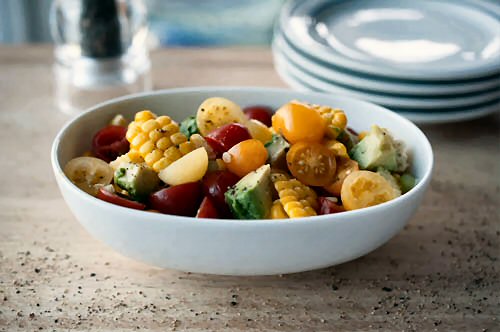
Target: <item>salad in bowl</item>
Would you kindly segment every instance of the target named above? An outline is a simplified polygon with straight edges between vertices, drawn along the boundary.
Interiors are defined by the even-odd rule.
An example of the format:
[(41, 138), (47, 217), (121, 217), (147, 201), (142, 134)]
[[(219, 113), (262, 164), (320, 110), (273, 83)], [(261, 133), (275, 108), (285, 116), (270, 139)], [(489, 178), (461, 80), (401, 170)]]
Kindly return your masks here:
[(244, 108), (225, 97), (209, 97), (201, 103), (194, 114), (178, 123), (167, 114), (162, 114), (149, 110), (139, 110), (130, 120), (118, 113), (109, 119), (109, 123), (94, 135), (85, 155), (70, 160), (63, 169), (67, 177), (82, 190), (107, 202), (129, 208), (169, 214), (205, 218), (246, 219), (285, 219), (337, 213), (369, 207), (395, 199), (410, 190), (415, 185), (415, 179), (408, 170), (409, 162), (405, 144), (394, 137), (388, 129), (372, 124), (369, 130), (358, 133), (348, 127), (348, 119), (344, 111), (329, 105), (319, 105), (293, 100), (282, 105), (275, 111), (269, 106), (251, 105)]

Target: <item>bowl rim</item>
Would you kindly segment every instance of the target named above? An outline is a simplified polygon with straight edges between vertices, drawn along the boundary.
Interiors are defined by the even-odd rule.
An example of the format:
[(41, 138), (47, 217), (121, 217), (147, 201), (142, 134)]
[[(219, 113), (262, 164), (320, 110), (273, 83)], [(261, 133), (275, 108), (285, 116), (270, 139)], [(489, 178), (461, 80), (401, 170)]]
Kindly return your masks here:
[(431, 178), (434, 165), (434, 159), (432, 147), (427, 137), (416, 125), (404, 117), (381, 106), (373, 103), (346, 96), (334, 96), (335, 99), (359, 103), (366, 107), (372, 108), (399, 122), (411, 127), (415, 131), (429, 158), (429, 163), (425, 165), (424, 173), (417, 185), (406, 193), (390, 201), (377, 205), (361, 209), (343, 212), (339, 214), (330, 214), (296, 218), (291, 221), (287, 219), (239, 219), (199, 218), (165, 214), (127, 208), (106, 202), (85, 192), (72, 183), (65, 175), (58, 158), (58, 148), (62, 142), (61, 137), (82, 118), (87, 116), (103, 107), (129, 100), (137, 99), (150, 96), (178, 94), (176, 93), (219, 92), (229, 93), (245, 91), (255, 93), (290, 93), (305, 94), (320, 97), (333, 97), (327, 93), (296, 91), (289, 89), (283, 88), (248, 86), (193, 86), (158, 90), (127, 95), (107, 100), (91, 107), (67, 121), (58, 132), (53, 141), (51, 149), (51, 163), (56, 179), (60, 186), (65, 186), (77, 197), (113, 213), (129, 213), (131, 217), (150, 222), (172, 222), (172, 218), (184, 223), (193, 222), (197, 224), (201, 222), (205, 225), (224, 224), (248, 226), (258, 224), (263, 224), (271, 226), (284, 225), (299, 225), (315, 223), (352, 222), (344, 219), (356, 215), (361, 218), (383, 210), (393, 208), (401, 202), (412, 199), (421, 191), (425, 189)]

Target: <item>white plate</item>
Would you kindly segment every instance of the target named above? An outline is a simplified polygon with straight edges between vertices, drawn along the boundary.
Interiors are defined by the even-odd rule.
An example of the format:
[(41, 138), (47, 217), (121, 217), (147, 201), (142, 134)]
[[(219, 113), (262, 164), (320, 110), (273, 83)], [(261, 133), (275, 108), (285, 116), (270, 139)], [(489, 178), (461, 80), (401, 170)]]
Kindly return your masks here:
[(312, 87), (315, 91), (333, 93), (337, 93), (379, 104), (389, 108), (420, 109), (427, 109), (429, 110), (436, 109), (462, 107), (469, 106), (473, 106), (494, 101), (500, 98), (500, 89), (485, 93), (479, 93), (467, 96), (459, 95), (452, 97), (444, 98), (404, 97), (397, 95), (371, 93), (344, 86), (339, 85), (333, 82), (326, 82), (312, 75), (297, 67), (290, 65), (284, 57), (278, 52), (274, 52), (273, 55), (276, 65), (282, 71), (287, 71), (290, 75)]
[(317, 62), (303, 55), (286, 42), (280, 33), (276, 33), (273, 42), (273, 51), (277, 52), (283, 56), (291, 66), (298, 67), (322, 79), (339, 83), (361, 89), (365, 89), (375, 92), (399, 94), (426, 96), (432, 96), (479, 92), (496, 88), (500, 90), (500, 76), (477, 81), (466, 81), (446, 82), (424, 83), (412, 82), (397, 80), (389, 80), (385, 78), (379, 78), (358, 73), (342, 71), (342, 69), (325, 63)]
[(372, 1), (360, 0), (348, 1), (311, 0), (290, 2), (283, 8), (280, 18), (280, 27), (289, 41), (304, 52), (329, 63), (353, 70), (370, 74), (399, 78), (421, 80), (451, 80), (487, 76), (500, 71), (500, 23), (498, 19), (500, 8), (497, 4), (479, 0), (445, 1), (382, 0)]
[[(214, 87), (164, 90), (123, 97), (100, 104), (71, 120), (57, 135), (52, 146), (51, 158), (54, 174), (62, 194), (71, 211), (89, 233), (122, 254), (156, 266), (193, 272), (238, 275), (264, 275), (297, 272), (329, 266), (354, 259), (371, 251), (380, 246), (401, 230), (417, 209), (430, 182), (433, 165), (433, 153), (427, 138), (416, 126), (404, 118), (379, 106), (354, 99), (310, 92), (304, 93), (281, 89), (251, 88), (218, 88)], [(243, 106), (261, 104), (276, 108), (294, 99), (343, 108), (349, 118), (350, 127), (359, 130), (364, 130), (374, 123), (389, 129), (393, 135), (405, 143), (411, 155), (412, 164), (411, 171), (417, 178), (418, 184), (407, 193), (391, 201), (373, 207), (342, 213), (303, 218), (274, 220), (245, 220), (199, 219), (133, 210), (104, 202), (87, 194), (78, 188), (64, 175), (62, 168), (71, 159), (88, 150), (94, 132), (104, 126), (118, 111), (130, 119), (137, 110), (149, 109), (159, 114), (167, 114), (179, 121), (192, 114), (203, 100), (214, 95), (231, 99)]]
[[(418, 124), (431, 124), (450, 123), (475, 119), (495, 113), (500, 112), (500, 101), (494, 101), (493, 103), (474, 107), (470, 107), (464, 110), (456, 110), (458, 111), (448, 110), (444, 111), (437, 109), (433, 112), (425, 111), (423, 112), (393, 109), (395, 112)], [(292, 88), (301, 92), (315, 91), (316, 90), (312, 87), (294, 77), (281, 67), (277, 66), (276, 69), (280, 77)]]
[(396, 112), (414, 122), (420, 124), (437, 124), (459, 122), (480, 118), (492, 114), (500, 112), (500, 102), (495, 102), (495, 103), (483, 106), (472, 108), (466, 110), (458, 111), (434, 112), (433, 113), (415, 112), (400, 111), (394, 110)]

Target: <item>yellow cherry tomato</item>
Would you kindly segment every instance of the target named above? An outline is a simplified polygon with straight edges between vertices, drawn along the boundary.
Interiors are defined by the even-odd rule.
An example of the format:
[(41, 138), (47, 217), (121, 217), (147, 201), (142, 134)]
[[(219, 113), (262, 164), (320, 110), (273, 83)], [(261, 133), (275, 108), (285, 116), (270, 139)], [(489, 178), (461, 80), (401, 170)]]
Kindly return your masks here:
[(266, 125), (259, 121), (254, 119), (251, 119), (245, 123), (245, 125), (253, 138), (258, 140), (265, 144), (273, 139), (272, 138), (272, 134), (273, 134), (269, 128)]
[(340, 197), (342, 185), (346, 177), (351, 173), (359, 170), (359, 166), (357, 162), (348, 158), (337, 158), (337, 168), (334, 182), (330, 185), (324, 187), (324, 189), (335, 196)]
[(296, 102), (291, 102), (282, 106), (272, 117), (272, 126), (274, 130), (284, 136), (286, 140), (293, 144), (300, 141), (313, 142), (318, 142), (324, 137), (326, 125), (325, 121), (318, 112), (307, 105)]
[(287, 164), (288, 168), (294, 177), (306, 185), (317, 186), (325, 186), (330, 184), (334, 181), (334, 177), (336, 172), (336, 161), (334, 152), (323, 145), (319, 143), (314, 143), (300, 142), (292, 145), (286, 156)]
[(392, 200), (398, 196), (397, 192), (387, 180), (379, 174), (374, 172), (362, 170), (351, 172), (345, 179), (341, 189), (341, 197), (345, 210), (354, 210), (376, 205)]
[(262, 142), (256, 139), (248, 139), (235, 145), (222, 155), (223, 160), (226, 165), (228, 170), (237, 175), (242, 177), (254, 170), (265, 164), (268, 156), (268, 153)]

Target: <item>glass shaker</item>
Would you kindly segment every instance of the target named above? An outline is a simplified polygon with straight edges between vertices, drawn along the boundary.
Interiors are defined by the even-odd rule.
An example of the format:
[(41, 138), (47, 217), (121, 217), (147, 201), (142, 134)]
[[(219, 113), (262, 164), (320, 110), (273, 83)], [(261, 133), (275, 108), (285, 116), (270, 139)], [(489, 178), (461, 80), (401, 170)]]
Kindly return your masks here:
[(55, 42), (54, 84), (56, 104), (64, 113), (77, 114), (89, 107), (108, 99), (132, 93), (151, 90), (152, 85), (149, 55), (147, 44), (147, 20), (146, 9), (142, 0), (54, 0), (51, 10), (51, 32)]

